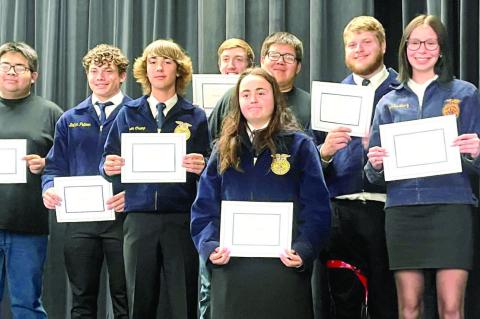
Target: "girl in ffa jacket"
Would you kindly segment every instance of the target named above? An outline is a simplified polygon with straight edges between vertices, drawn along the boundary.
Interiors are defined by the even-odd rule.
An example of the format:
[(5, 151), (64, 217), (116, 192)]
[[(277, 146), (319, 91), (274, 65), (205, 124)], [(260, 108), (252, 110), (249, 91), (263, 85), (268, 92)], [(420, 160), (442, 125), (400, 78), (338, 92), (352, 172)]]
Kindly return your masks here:
[[(198, 195), (192, 207), (191, 226), (192, 237), (201, 256), (212, 270), (211, 297), (212, 318), (312, 318), (312, 302), (310, 280), (312, 263), (319, 251), (326, 243), (330, 226), (330, 210), (328, 194), (323, 177), (319, 155), (312, 140), (300, 131), (292, 115), (287, 110), (277, 83), (273, 77), (261, 68), (246, 70), (241, 76), (236, 86), (230, 113), (225, 120), (220, 139), (200, 180)], [(225, 201), (293, 202), (293, 228), (291, 249), (286, 250), (276, 258), (230, 258), (230, 250), (219, 244), (221, 203)]]
[(399, 79), (402, 83), (378, 102), (370, 140), (369, 162), (366, 166), (367, 175), (370, 181), (379, 183), (384, 182), (383, 169), (383, 158), (388, 155), (386, 148), (380, 147), (379, 125), (452, 114), (456, 116), (459, 135), (452, 144), (458, 146), (462, 157), (463, 172), (459, 173), (387, 182), (386, 221), (386, 233), (390, 267), (395, 272), (400, 318), (419, 318), (421, 314), (425, 269), (436, 270), (437, 295), (440, 318), (463, 318), (464, 293), (469, 270), (472, 266), (472, 205), (477, 204), (469, 183), (468, 169), (478, 171), (480, 166), (480, 144), (478, 136), (480, 129), (479, 99), (478, 90), (470, 83), (454, 79), (449, 68), (449, 53), (445, 27), (436, 16), (422, 15), (412, 20), (405, 28), (399, 51)]

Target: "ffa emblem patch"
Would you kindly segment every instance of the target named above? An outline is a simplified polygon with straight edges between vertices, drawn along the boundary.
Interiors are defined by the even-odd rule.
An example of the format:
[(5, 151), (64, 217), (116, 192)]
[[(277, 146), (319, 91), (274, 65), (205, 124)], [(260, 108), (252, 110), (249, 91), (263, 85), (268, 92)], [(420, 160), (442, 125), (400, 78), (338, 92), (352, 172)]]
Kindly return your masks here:
[(460, 104), (461, 100), (459, 99), (447, 99), (446, 101), (445, 99), (444, 105), (442, 109), (442, 114), (445, 115), (454, 115), (458, 118), (460, 114)]
[(191, 133), (189, 129), (192, 125), (188, 123), (180, 121), (176, 121), (177, 126), (174, 131), (174, 133), (182, 133), (186, 135), (186, 140), (190, 139)]
[(287, 159), (287, 158), (291, 156), (287, 154), (275, 154), (270, 156), (274, 159), (272, 159), (271, 169), (274, 174), (279, 175), (285, 175), (290, 169), (290, 164)]

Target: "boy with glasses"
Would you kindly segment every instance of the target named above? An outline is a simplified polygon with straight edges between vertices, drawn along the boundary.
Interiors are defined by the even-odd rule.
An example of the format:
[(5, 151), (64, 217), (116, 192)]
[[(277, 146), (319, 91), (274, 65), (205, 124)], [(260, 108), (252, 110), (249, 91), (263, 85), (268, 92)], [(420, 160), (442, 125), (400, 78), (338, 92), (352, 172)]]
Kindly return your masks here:
[(0, 302), (3, 296), (3, 288), (7, 279), (11, 306), (11, 312), (14, 319), (32, 318), (39, 319), (48, 318), (41, 301), (43, 267), (46, 256), (49, 229), (48, 224), (48, 212), (41, 202), (41, 174), (45, 164), (44, 157), (52, 145), (55, 124), (62, 112), (57, 105), (31, 93), (31, 88), (38, 77), (37, 67), (38, 61), (37, 53), (27, 44), (20, 42), (9, 42), (0, 46), (0, 128), (0, 139), (27, 139), (27, 155), (24, 159), (28, 168), (27, 173), (27, 183), (0, 183), (0, 201), (2, 205), (0, 213)]

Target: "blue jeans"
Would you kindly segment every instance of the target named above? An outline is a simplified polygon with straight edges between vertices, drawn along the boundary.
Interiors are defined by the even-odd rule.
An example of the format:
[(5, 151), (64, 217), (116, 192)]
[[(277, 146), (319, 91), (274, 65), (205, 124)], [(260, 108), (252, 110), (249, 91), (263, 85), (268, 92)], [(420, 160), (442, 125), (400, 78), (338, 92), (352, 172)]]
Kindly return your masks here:
[(7, 278), (12, 315), (14, 319), (46, 319), (47, 315), (43, 307), (41, 300), (43, 267), (46, 257), (48, 235), (35, 235), (15, 233), (10, 231), (0, 230), (0, 302), (3, 297), (3, 290), (5, 282), (5, 278)]

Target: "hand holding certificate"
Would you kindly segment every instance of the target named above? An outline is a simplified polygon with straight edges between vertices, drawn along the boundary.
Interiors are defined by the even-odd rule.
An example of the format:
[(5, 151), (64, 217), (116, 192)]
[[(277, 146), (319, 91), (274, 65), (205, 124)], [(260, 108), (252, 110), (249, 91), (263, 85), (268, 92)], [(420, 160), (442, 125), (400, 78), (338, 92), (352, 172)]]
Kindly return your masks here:
[(182, 161), (186, 153), (186, 139), (185, 134), (179, 133), (164, 133), (160, 134), (146, 133), (122, 133), (121, 149), (122, 157), (125, 161), (125, 165), (121, 169), (121, 179), (122, 183), (151, 183), (174, 182), (186, 182), (186, 169), (182, 165)]
[(25, 160), (23, 159), (26, 155), (27, 145), (27, 140), (23, 139), (0, 139), (0, 183), (6, 183), (10, 184), (17, 183), (27, 183), (27, 168)]
[(230, 256), (245, 257), (278, 257), (291, 247), (292, 233), (293, 203), (287, 202), (259, 202), (237, 201), (222, 201), (221, 211), (220, 246), (229, 249)]
[(383, 159), (384, 173), (386, 181), (405, 179), (455, 173), (461, 172), (462, 170), (459, 148), (456, 146), (452, 146), (457, 135), (456, 116), (441, 116), (432, 118), (382, 125), (379, 126), (382, 147), (386, 149), (389, 155)]
[(328, 132), (337, 127), (346, 127), (351, 129), (350, 135), (355, 136), (364, 137), (369, 130), (373, 108), (374, 94), (374, 90), (368, 87), (354, 85), (335, 83), (312, 81), (311, 104), (311, 123), (314, 130), (324, 131)]
[(92, 221), (115, 220), (115, 212), (107, 207), (107, 200), (112, 197), (112, 185), (100, 176), (78, 176), (74, 177), (54, 177), (55, 192), (62, 200), (56, 210), (57, 218), (57, 222), (83, 222)]

